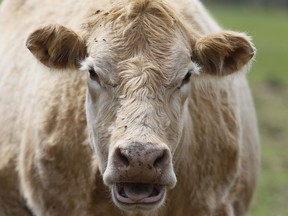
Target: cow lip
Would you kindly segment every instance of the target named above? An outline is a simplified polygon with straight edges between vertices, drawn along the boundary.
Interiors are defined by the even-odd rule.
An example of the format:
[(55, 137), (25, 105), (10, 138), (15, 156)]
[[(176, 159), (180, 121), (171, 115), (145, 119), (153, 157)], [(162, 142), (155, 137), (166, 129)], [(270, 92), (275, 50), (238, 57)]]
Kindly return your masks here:
[(165, 186), (161, 185), (154, 184), (132, 183), (117, 183), (113, 185), (112, 190), (113, 196), (115, 200), (121, 204), (128, 205), (151, 205), (156, 204), (162, 201), (165, 195), (166, 190)]

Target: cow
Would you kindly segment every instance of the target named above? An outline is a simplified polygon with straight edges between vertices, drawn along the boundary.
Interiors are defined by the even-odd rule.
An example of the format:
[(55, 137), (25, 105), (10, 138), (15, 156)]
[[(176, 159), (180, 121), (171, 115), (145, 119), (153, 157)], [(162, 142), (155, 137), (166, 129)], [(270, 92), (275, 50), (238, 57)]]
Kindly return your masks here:
[(41, 0), (3, 0), (0, 12), (0, 56), (0, 216), (116, 216), (120, 215), (133, 216), (243, 216), (247, 214), (256, 185), (259, 162), (259, 139), (254, 107), (246, 76), (255, 55), (255, 48), (250, 37), (243, 33), (222, 29), (198, 0), (84, 0)]

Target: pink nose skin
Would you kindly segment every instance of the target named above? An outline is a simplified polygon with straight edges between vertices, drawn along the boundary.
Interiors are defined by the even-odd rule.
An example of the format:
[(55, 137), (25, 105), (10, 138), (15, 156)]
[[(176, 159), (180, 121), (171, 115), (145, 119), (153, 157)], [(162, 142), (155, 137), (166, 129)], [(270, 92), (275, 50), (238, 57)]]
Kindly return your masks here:
[(103, 179), (105, 184), (110, 186), (114, 184), (121, 183), (137, 183), (148, 184), (161, 185), (168, 188), (173, 188), (177, 181), (173, 168), (170, 150), (164, 145), (151, 143), (130, 143), (128, 144), (126, 143), (118, 145), (114, 150), (108, 161), (108, 165), (103, 175)]
[[(168, 149), (161, 148), (155, 144), (139, 144), (135, 143), (124, 147), (119, 146), (115, 151), (113, 163), (118, 169), (122, 175), (121, 171), (125, 171), (125, 175), (128, 174), (126, 177), (133, 177), (137, 179), (137, 175), (141, 175), (140, 181), (145, 183), (145, 178), (154, 176), (154, 178), (159, 175), (156, 174), (165, 172), (167, 168), (171, 162), (171, 158)], [(144, 174), (149, 175), (144, 178)], [(148, 179), (146, 181), (150, 182)]]
[(149, 170), (156, 169), (162, 170), (163, 169), (170, 163), (170, 158), (167, 149), (160, 148), (158, 147), (154, 144), (133, 144), (122, 148), (120, 147), (116, 149), (115, 155), (114, 162), (119, 166), (125, 167), (126, 169), (137, 168), (143, 169), (148, 168)]

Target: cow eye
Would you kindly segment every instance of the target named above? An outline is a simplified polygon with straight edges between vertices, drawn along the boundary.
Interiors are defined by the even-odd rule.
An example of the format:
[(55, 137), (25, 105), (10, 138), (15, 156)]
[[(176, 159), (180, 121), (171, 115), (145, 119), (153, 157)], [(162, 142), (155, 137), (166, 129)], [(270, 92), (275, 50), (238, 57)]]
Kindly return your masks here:
[(99, 83), (100, 83), (99, 76), (98, 75), (93, 68), (91, 68), (89, 69), (90, 79), (98, 82)]
[(190, 81), (190, 78), (192, 73), (190, 70), (185, 76), (182, 81), (181, 86), (181, 87), (186, 84)]

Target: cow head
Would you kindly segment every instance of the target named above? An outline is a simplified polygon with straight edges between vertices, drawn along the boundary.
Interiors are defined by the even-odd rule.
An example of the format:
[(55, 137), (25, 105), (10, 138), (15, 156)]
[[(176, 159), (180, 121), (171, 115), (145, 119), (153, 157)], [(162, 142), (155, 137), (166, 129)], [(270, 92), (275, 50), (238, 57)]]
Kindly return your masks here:
[(50, 25), (37, 30), (30, 35), (27, 41), (27, 46), (37, 59), (45, 65), (51, 68), (60, 69), (72, 68), (86, 70), (88, 75), (87, 80), (88, 87), (86, 105), (86, 109), (91, 145), (96, 154), (100, 170), (103, 175), (104, 183), (111, 188), (113, 200), (118, 207), (125, 210), (137, 209), (152, 210), (158, 208), (165, 201), (166, 191), (174, 187), (176, 183), (176, 177), (173, 167), (173, 154), (180, 144), (182, 130), (185, 125), (185, 117), (188, 113), (188, 101), (190, 85), (189, 78), (198, 79), (198, 77), (223, 77), (238, 71), (251, 60), (254, 54), (254, 49), (248, 37), (243, 34), (232, 32), (221, 32), (205, 36), (201, 36), (185, 25), (169, 7), (157, 1), (132, 1), (126, 5), (117, 5), (106, 11), (99, 11), (89, 18), (83, 29), (82, 33), (78, 34), (71, 30), (59, 25)]

